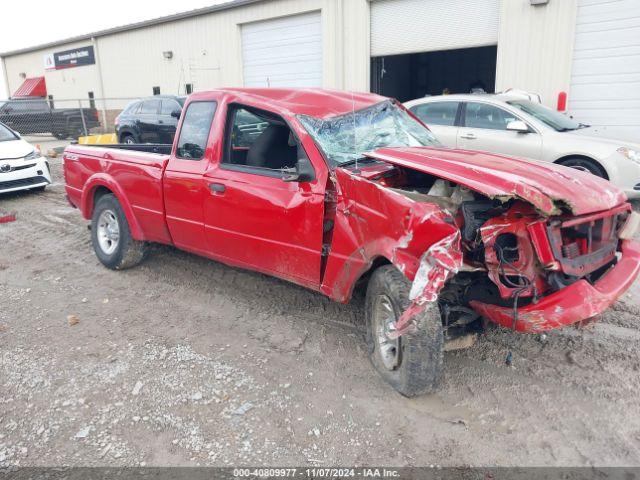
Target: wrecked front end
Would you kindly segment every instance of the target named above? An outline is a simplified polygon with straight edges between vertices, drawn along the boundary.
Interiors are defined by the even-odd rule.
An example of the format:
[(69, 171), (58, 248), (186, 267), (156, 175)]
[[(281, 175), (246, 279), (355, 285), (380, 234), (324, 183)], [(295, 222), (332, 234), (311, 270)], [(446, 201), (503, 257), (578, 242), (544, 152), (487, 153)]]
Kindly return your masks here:
[[(365, 168), (355, 176), (339, 170), (343, 184), (351, 184), (352, 218), (361, 217), (349, 227), (361, 230), (364, 245), (368, 234), (366, 216), (371, 208), (384, 208), (390, 220), (398, 220), (382, 202), (406, 206), (407, 210), (399, 210), (403, 234), (395, 233), (397, 240), (391, 249), (390, 259), (412, 282), (410, 294), (411, 304), (398, 319), (392, 336), (400, 336), (414, 328), (415, 321), (425, 309), (438, 305), (447, 339), (451, 340), (482, 329), (487, 320), (520, 332), (538, 333), (586, 320), (603, 312), (627, 290), (640, 271), (640, 246), (631, 240), (638, 226), (638, 214), (632, 213), (630, 205), (625, 202), (604, 211), (579, 215), (573, 214), (565, 201), (552, 201), (553, 209), (543, 212), (539, 207), (515, 194), (490, 195), (473, 190), (464, 185), (407, 167), (397, 165), (389, 168)], [(355, 204), (368, 206), (358, 216)], [(364, 182), (375, 187), (363, 187)]]

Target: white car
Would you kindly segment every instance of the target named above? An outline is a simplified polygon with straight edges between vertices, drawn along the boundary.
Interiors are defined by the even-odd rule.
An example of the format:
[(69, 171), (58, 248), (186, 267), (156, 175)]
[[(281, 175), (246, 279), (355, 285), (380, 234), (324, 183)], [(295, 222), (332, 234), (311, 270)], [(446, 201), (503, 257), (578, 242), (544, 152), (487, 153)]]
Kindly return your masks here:
[(41, 155), (39, 151), (20, 137), (17, 133), (0, 123), (0, 193), (10, 192), (27, 189), (44, 190), (47, 185), (51, 183), (50, 169), (46, 158)]
[(640, 143), (617, 140), (607, 137), (606, 130), (576, 122), (568, 116), (517, 95), (501, 94), (465, 94), (427, 97), (405, 103), (406, 107), (426, 124), (444, 145), (453, 148), (484, 151), (516, 157), (521, 157), (552, 162), (587, 171), (607, 179), (625, 191), (629, 198), (640, 198)]

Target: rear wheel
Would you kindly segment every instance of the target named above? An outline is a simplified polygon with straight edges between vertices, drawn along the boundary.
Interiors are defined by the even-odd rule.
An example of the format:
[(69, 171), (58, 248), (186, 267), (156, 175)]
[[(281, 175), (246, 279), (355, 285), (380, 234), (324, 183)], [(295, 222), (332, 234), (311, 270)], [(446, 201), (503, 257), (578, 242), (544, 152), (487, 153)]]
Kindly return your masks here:
[(376, 269), (369, 282), (366, 299), (367, 339), (370, 359), (374, 367), (386, 382), (404, 396), (411, 397), (426, 393), (431, 393), (437, 390), (443, 372), (443, 346), (444, 342), (442, 325), (439, 310), (436, 304), (429, 305), (416, 319), (416, 328), (396, 339), (390, 338), (389, 334), (403, 311), (410, 306), (409, 294), (410, 283), (400, 271), (390, 264)]
[(558, 163), (564, 166), (588, 172), (601, 178), (607, 178), (606, 173), (600, 164), (590, 159), (581, 157), (570, 157), (560, 161)]
[(132, 238), (129, 226), (121, 206), (116, 198), (111, 193), (100, 197), (95, 207), (92, 218), (92, 244), (97, 257), (106, 267), (119, 270), (129, 268), (138, 264), (144, 259), (147, 246), (145, 242), (137, 241)]

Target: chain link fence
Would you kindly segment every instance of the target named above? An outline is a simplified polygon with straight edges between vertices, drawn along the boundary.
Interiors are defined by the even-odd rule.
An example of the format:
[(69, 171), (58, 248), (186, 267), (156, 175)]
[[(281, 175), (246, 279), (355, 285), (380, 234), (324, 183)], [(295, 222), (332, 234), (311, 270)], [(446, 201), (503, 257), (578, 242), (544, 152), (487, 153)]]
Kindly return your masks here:
[(60, 100), (51, 98), (17, 98), (6, 100), (0, 100), (0, 122), (24, 136), (53, 137), (59, 140), (69, 139), (75, 141), (78, 137), (94, 134), (115, 133), (115, 121), (118, 115), (132, 102), (142, 100), (138, 98), (97, 98)]

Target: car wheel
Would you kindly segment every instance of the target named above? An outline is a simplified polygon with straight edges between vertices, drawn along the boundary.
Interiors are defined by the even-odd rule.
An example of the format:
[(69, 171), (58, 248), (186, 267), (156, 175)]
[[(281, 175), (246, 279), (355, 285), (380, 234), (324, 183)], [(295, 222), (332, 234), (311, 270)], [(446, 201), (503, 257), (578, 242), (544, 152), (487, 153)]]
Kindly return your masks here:
[(587, 158), (577, 157), (571, 157), (558, 162), (561, 165), (580, 170), (588, 172), (601, 178), (607, 178), (606, 172), (604, 170), (598, 163), (592, 160)]
[(129, 145), (132, 145), (137, 143), (134, 136), (130, 134), (126, 134), (121, 137), (121, 143)]
[(98, 258), (106, 267), (117, 270), (130, 268), (140, 263), (145, 257), (147, 246), (145, 242), (137, 241), (132, 238), (129, 226), (121, 206), (113, 194), (101, 196), (93, 211), (91, 234), (93, 248)]
[(396, 339), (389, 338), (388, 334), (401, 314), (411, 303), (409, 299), (410, 283), (398, 269), (390, 264), (377, 269), (372, 275), (367, 288), (366, 301), (367, 341), (370, 359), (374, 367), (384, 380), (404, 396), (411, 397), (436, 391), (442, 376), (443, 368), (443, 349), (444, 341), (441, 317), (437, 304), (430, 305), (416, 318), (416, 328)]

